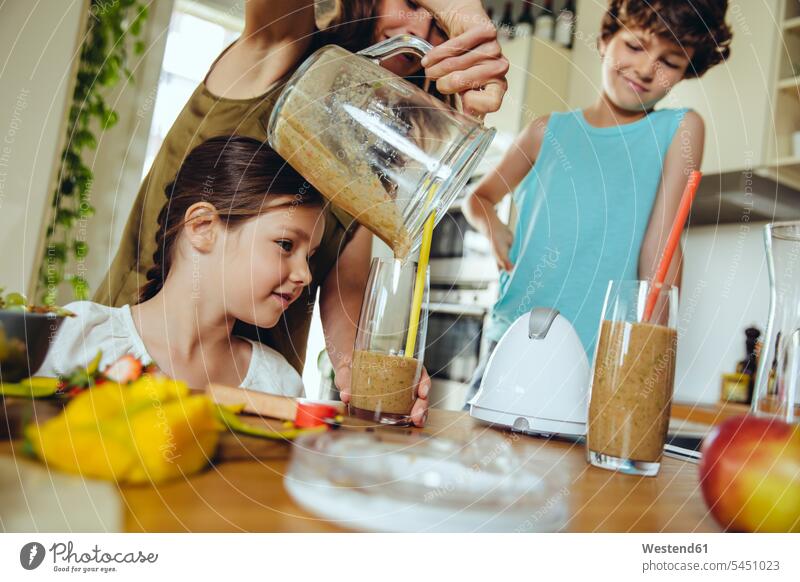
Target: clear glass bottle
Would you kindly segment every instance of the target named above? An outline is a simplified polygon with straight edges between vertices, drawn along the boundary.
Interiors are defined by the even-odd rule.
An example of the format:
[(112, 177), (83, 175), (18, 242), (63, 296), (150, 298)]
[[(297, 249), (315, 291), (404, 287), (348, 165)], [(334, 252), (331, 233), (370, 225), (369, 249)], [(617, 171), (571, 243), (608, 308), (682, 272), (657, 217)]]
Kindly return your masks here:
[(515, 34), (513, 17), (512, 16), (512, 2), (506, 2), (502, 19), (499, 24), (498, 32), (501, 37), (507, 39), (513, 38)]
[(764, 343), (759, 358), (752, 412), (757, 415), (775, 418), (794, 423), (800, 422), (800, 391), (797, 386), (800, 381), (800, 221), (771, 223), (765, 226), (764, 235), (770, 283), (770, 307)]
[(575, 16), (574, 1), (568, 0), (561, 9), (555, 23), (554, 39), (556, 43), (560, 44), (566, 48), (572, 49), (575, 21)]
[(529, 37), (533, 35), (535, 21), (532, 9), (533, 3), (529, 0), (523, 0), (523, 8), (516, 25), (516, 34), (520, 37)]
[(535, 30), (534, 35), (535, 37), (547, 40), (552, 40), (554, 33), (555, 19), (553, 11), (552, 0), (546, 0), (542, 9), (535, 22)]

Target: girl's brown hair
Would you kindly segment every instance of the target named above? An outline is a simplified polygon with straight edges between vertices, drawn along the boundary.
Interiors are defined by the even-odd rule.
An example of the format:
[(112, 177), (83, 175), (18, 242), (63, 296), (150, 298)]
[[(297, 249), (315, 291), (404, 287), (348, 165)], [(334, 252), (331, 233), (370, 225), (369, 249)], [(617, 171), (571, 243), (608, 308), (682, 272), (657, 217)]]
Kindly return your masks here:
[(601, 30), (601, 38), (607, 41), (621, 28), (640, 28), (672, 41), (684, 47), (692, 47), (694, 52), (685, 74), (686, 78), (700, 77), (709, 69), (729, 57), (732, 31), (725, 21), (725, 15), (728, 4), (728, 0), (611, 0), (602, 21)]
[[(186, 212), (193, 204), (206, 201), (214, 205), (220, 219), (227, 228), (234, 227), (269, 210), (290, 205), (323, 205), (322, 196), (265, 143), (251, 138), (239, 136), (223, 136), (209, 139), (193, 149), (184, 160), (175, 178), (165, 189), (167, 201), (159, 213), (153, 267), (147, 271), (147, 281), (140, 291), (139, 301), (143, 302), (155, 296), (162, 287), (170, 270), (176, 240), (183, 227)], [(291, 200), (281, 204), (268, 204), (267, 196), (292, 196)]]

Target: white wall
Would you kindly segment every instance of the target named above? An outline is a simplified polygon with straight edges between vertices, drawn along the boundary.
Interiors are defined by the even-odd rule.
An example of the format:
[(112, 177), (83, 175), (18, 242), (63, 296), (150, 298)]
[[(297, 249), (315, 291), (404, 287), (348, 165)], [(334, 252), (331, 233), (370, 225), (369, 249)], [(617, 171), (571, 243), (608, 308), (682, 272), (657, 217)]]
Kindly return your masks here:
[[(15, 250), (0, 255), (0, 286), (30, 292), (29, 287), (35, 279), (42, 251), (41, 247), (66, 127), (66, 112), (74, 85), (74, 62), (78, 57), (89, 0), (45, 0), (38, 3), (10, 2), (0, 4), (0, 75), (0, 197), (0, 220), (3, 248)], [(90, 197), (97, 213), (83, 224), (76, 225), (76, 234), (90, 245), (89, 257), (77, 268), (95, 290), (114, 255), (130, 208), (138, 190), (155, 96), (173, 0), (162, 0), (152, 4), (144, 35), (146, 54), (134, 65), (135, 83), (122, 81), (105, 99), (119, 113), (119, 124), (105, 132), (97, 131), (98, 147), (95, 152), (85, 151), (85, 161), (95, 174)], [(72, 298), (68, 285), (64, 285), (59, 301), (66, 302)]]
[(42, 0), (35, 2), (0, 2), (0, 244), (3, 251), (0, 255), (0, 286), (30, 292), (28, 286), (39, 257), (42, 229), (54, 186), (54, 170), (60, 153), (66, 108), (73, 88), (73, 62), (76, 58), (87, 8), (84, 0)]
[(572, 52), (572, 70), (570, 78), (567, 100), (570, 108), (583, 108), (592, 104), (597, 98), (601, 91), (601, 77), (600, 60), (597, 47), (597, 40), (599, 36), (601, 20), (607, 6), (606, 0), (576, 0), (576, 11), (577, 23)]
[(675, 401), (713, 403), (718, 402), (721, 374), (734, 372), (736, 364), (745, 358), (744, 329), (754, 324), (765, 332), (769, 303), (769, 284), (763, 240), (763, 223), (739, 223), (716, 226), (691, 227), (684, 239), (684, 253), (685, 259), (680, 301), (679, 340), (675, 395)]

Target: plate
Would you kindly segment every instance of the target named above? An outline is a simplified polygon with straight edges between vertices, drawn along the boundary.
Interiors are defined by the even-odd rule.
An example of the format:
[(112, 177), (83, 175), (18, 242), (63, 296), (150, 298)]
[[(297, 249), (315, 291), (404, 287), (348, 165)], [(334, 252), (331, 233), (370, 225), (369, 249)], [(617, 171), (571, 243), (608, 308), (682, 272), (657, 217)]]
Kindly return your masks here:
[(387, 431), (376, 433), (349, 433), (344, 430), (300, 437), (295, 443), (284, 485), (295, 501), (309, 511), (345, 528), (366, 531), (409, 532), (548, 532), (560, 530), (568, 520), (566, 482), (536, 466), (532, 451), (523, 445), (511, 446), (511, 439), (492, 432), (466, 441), (417, 435), (394, 435)]

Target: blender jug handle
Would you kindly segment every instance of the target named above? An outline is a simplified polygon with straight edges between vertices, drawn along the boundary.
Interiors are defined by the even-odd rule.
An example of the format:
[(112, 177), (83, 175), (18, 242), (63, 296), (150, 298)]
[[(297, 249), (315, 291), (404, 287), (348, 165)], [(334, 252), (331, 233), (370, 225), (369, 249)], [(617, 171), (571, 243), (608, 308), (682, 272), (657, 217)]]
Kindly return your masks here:
[(395, 36), (377, 43), (369, 47), (358, 52), (357, 54), (373, 59), (377, 64), (381, 61), (403, 53), (411, 53), (416, 55), (421, 58), (428, 54), (433, 48), (433, 45), (421, 38), (407, 34)]
[[(407, 53), (416, 54), (420, 59), (429, 53), (434, 47), (430, 43), (423, 39), (410, 34), (403, 34), (384, 40), (358, 52), (357, 54), (369, 58), (378, 64), (382, 61), (397, 55)], [(455, 94), (448, 96), (449, 105), (461, 113), (463, 112), (460, 96)], [(426, 78), (425, 85), (426, 92), (429, 85), (429, 80)]]

